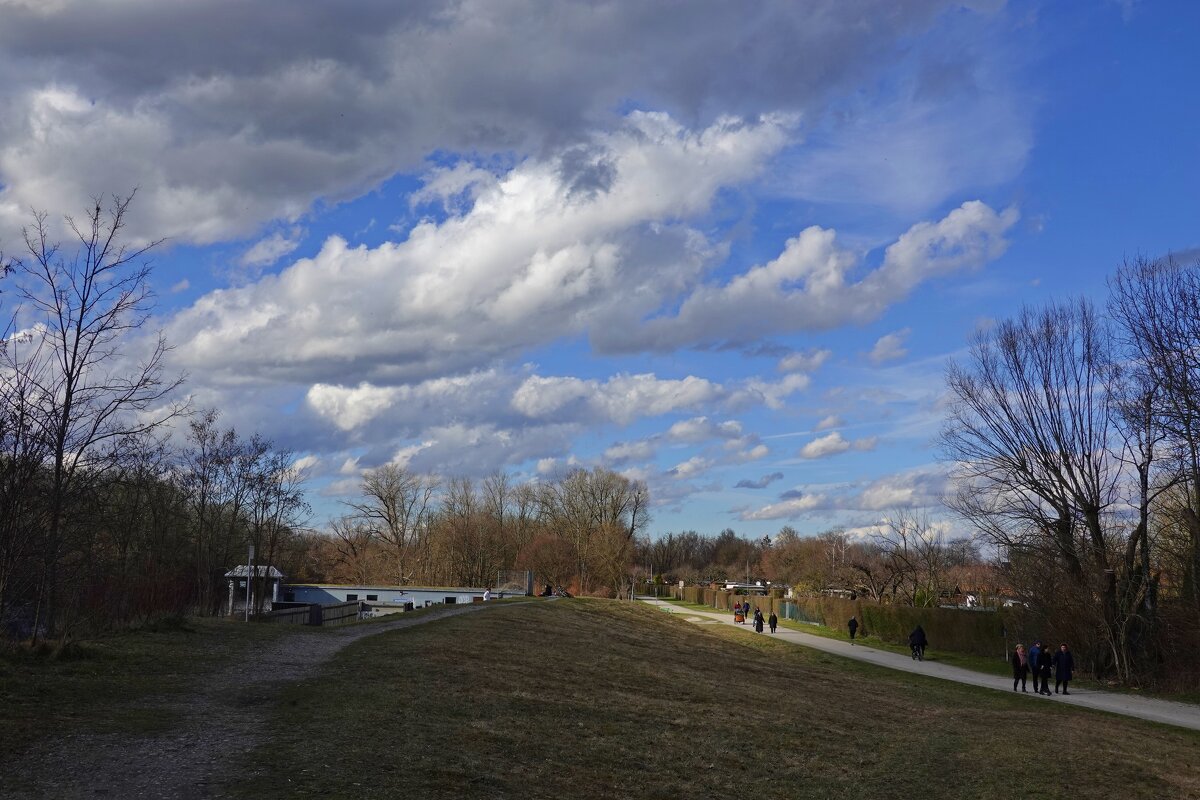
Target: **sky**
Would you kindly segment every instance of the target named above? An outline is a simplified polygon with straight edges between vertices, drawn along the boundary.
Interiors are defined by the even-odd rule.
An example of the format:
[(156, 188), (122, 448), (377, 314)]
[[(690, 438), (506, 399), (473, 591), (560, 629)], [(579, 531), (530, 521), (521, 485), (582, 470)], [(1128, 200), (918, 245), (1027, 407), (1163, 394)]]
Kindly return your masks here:
[(1191, 2), (859, 0), (563, 3), (513, 0), (315, 2), (0, 0), (0, 248), (15, 255), (32, 210), (78, 214), (97, 196), (137, 192), (126, 233), (135, 241), (166, 240), (153, 253), (156, 312), (147, 331), (164, 331), (194, 408), (218, 408), (222, 423), (293, 450), (307, 473), (316, 526), (355, 493), (363, 471), (392, 461), (421, 474), (482, 477), (502, 469), (520, 480), (550, 480), (573, 468), (605, 466), (649, 485), (654, 533), (732, 529), (746, 535), (868, 529), (904, 509), (929, 513), (944, 530), (965, 532), (941, 507), (948, 469), (938, 450), (948, 359), (962, 358), (974, 333), (1028, 305), (1082, 295), (1103, 300), (1106, 279), (1124, 259), (1200, 249), (1200, 49), (1200, 4)]

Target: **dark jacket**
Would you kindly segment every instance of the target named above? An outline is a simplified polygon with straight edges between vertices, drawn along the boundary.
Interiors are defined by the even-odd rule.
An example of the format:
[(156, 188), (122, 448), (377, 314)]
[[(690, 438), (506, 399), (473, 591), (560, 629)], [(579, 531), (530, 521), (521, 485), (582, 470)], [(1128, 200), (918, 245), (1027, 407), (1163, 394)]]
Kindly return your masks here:
[(856, 631), (859, 626), (858, 620), (852, 617), (848, 623), (849, 630), (852, 632)]
[(778, 620), (777, 616), (773, 611), (768, 618), (768, 623), (770, 627), (774, 628), (777, 626)]
[(1055, 669), (1055, 676), (1057, 681), (1067, 681), (1072, 679), (1073, 667), (1073, 657), (1070, 651), (1065, 651), (1059, 650), (1054, 653), (1053, 658), (1053, 662)]
[(922, 627), (918, 625), (910, 635), (909, 640), (910, 646), (915, 646), (926, 647), (928, 643), (926, 635)]
[(1047, 650), (1041, 650), (1038, 655), (1036, 666), (1036, 673), (1044, 678), (1049, 678), (1051, 674), (1053, 662), (1053, 655), (1051, 651)]
[(1014, 678), (1026, 678), (1029, 668), (1028, 657), (1026, 654), (1024, 663), (1022, 662), (1020, 653), (1014, 650), (1011, 655), (1011, 662)]

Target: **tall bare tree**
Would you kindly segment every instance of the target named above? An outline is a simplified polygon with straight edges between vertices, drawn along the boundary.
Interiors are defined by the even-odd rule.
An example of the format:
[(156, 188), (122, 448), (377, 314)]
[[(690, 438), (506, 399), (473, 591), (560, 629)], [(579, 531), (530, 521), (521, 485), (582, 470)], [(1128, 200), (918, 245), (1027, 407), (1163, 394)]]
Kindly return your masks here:
[(413, 473), (395, 464), (387, 464), (364, 473), (361, 488), (361, 499), (346, 503), (353, 511), (373, 532), (389, 551), (393, 566), (394, 581), (401, 585), (410, 582), (422, 557), (419, 546), (426, 527), (430, 504), (437, 487), (436, 481)]
[[(1107, 333), (1091, 304), (1081, 301), (1026, 310), (975, 338), (967, 366), (952, 362), (946, 373), (952, 402), (942, 440), (946, 454), (954, 462), (959, 491), (949, 503), (1005, 550), (1030, 551), (1061, 563), (1070, 585), (1061, 590), (1095, 598), (1109, 645), (1119, 639), (1124, 620), (1119, 601), (1117, 566), (1110, 557), (1110, 513), (1120, 500), (1121, 462), (1112, 454), (1116, 411), (1112, 391), (1116, 375)], [(1114, 649), (1113, 666), (1125, 676), (1129, 667)]]
[[(1182, 593), (1196, 610), (1200, 610), (1200, 262), (1182, 263), (1170, 257), (1163, 259), (1139, 258), (1124, 264), (1111, 281), (1110, 314), (1118, 321), (1121, 334), (1135, 367), (1145, 374), (1137, 385), (1143, 388), (1128, 399), (1132, 424), (1126, 427), (1139, 437), (1131, 440), (1142, 456), (1149, 456), (1147, 448), (1158, 442), (1165, 469), (1173, 474), (1165, 481), (1179, 485), (1170, 495), (1184, 541), (1180, 580)], [(1147, 472), (1153, 460), (1143, 457)], [(1161, 428), (1162, 438), (1157, 438), (1155, 427)], [(1147, 536), (1149, 532), (1139, 531), (1139, 537)]]
[(119, 460), (124, 446), (176, 417), (183, 408), (167, 399), (183, 378), (166, 375), (163, 362), (169, 346), (160, 332), (139, 353), (133, 340), (149, 319), (151, 303), (149, 253), (159, 242), (132, 246), (124, 241), (123, 232), (132, 196), (113, 198), (107, 208), (97, 200), (81, 219), (65, 218), (73, 241), (65, 248), (53, 241), (47, 214), (35, 211), (33, 224), (23, 230), (27, 254), (19, 262), (23, 310), (43, 344), (46, 366), (35, 371), (44, 380), (37, 387), (40, 406), (36, 420), (52, 461), (41, 555), (43, 564), (37, 619), (50, 633), (58, 629), (59, 569), (62, 562), (66, 516), (82, 482), (95, 478)]

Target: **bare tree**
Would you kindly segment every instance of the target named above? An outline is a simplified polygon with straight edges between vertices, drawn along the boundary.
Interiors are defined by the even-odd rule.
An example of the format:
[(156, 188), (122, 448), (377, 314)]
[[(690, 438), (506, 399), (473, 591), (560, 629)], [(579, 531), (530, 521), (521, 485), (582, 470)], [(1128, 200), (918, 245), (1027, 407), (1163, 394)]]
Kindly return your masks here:
[(412, 578), (420, 556), (418, 545), (426, 524), (430, 503), (437, 486), (436, 481), (415, 474), (395, 464), (387, 464), (364, 473), (361, 489), (362, 500), (346, 503), (373, 532), (389, 551), (394, 568), (394, 579), (399, 586), (408, 583)]
[[(1123, 625), (1115, 567), (1110, 558), (1110, 511), (1119, 500), (1120, 462), (1112, 453), (1115, 410), (1111, 391), (1116, 374), (1106, 333), (1091, 305), (1084, 301), (1036, 310), (1026, 308), (1016, 319), (1003, 321), (993, 331), (980, 334), (972, 347), (969, 366), (951, 363), (946, 376), (953, 402), (942, 438), (945, 453), (954, 463), (959, 493), (948, 502), (997, 544), (1010, 551), (1032, 551), (1061, 563), (1071, 585), (1060, 589), (1096, 599), (1109, 642), (1116, 640)], [(1129, 665), (1113, 652), (1116, 670), (1126, 676)]]
[(363, 585), (371, 583), (375, 580), (375, 559), (376, 539), (370, 528), (354, 515), (346, 515), (328, 522), (338, 559), (335, 576), (336, 580)]
[(81, 221), (65, 218), (74, 239), (69, 253), (52, 241), (46, 213), (35, 212), (33, 224), (23, 231), (28, 256), (18, 263), (23, 275), (20, 295), (43, 343), (46, 367), (36, 372), (44, 380), (37, 386), (40, 406), (36, 422), (47, 444), (52, 464), (41, 553), (43, 562), (37, 619), (50, 632), (57, 630), (60, 588), (58, 572), (64, 549), (65, 520), (80, 482), (104, 473), (127, 443), (175, 418), (182, 407), (166, 400), (183, 378), (166, 376), (163, 361), (169, 347), (160, 332), (140, 358), (132, 358), (133, 336), (147, 323), (151, 301), (147, 255), (159, 242), (129, 247), (121, 235), (133, 196), (114, 198), (107, 209), (97, 200)]
[[(1176, 483), (1179, 491), (1172, 491), (1172, 502), (1183, 538), (1181, 592), (1200, 611), (1200, 262), (1184, 264), (1170, 258), (1155, 260), (1140, 258), (1124, 264), (1111, 281), (1110, 313), (1117, 320), (1124, 343), (1141, 375), (1127, 401), (1132, 459), (1139, 465), (1139, 481), (1150, 485), (1147, 474), (1156, 458), (1150, 448), (1157, 444), (1167, 471), (1174, 474), (1157, 484)], [(1142, 573), (1148, 569), (1148, 530), (1139, 528), (1137, 536), (1143, 543)], [(1149, 491), (1140, 492), (1138, 506), (1149, 505)]]

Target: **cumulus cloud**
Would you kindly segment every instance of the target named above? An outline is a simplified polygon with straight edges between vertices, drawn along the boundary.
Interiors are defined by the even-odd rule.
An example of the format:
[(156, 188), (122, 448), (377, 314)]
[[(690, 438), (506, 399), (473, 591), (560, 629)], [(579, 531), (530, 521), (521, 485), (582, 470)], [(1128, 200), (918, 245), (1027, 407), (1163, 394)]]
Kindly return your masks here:
[(633, 113), (619, 130), (594, 137), (590, 158), (610, 163), (614, 172), (606, 190), (575, 196), (558, 158), (525, 161), (488, 186), (463, 215), (417, 224), (405, 240), (373, 248), (353, 247), (337, 236), (326, 241), (319, 253), (249, 286), (208, 294), (175, 318), (167, 334), (180, 345), (176, 355), (192, 370), (235, 376), (251, 372), (266, 380), (339, 382), (339, 369), (378, 383), (406, 381), (478, 367), (527, 347), (617, 323), (628, 314), (646, 315), (693, 284), (719, 253), (703, 235), (677, 221), (707, 209), (718, 189), (752, 177), (787, 138), (785, 121), (772, 118), (749, 124), (728, 117), (701, 131), (687, 130), (663, 114)]
[[(514, 392), (511, 401), (511, 409), (531, 419), (548, 419), (627, 424), (639, 418), (715, 406), (739, 409), (764, 405), (770, 408), (780, 408), (785, 398), (807, 385), (804, 376), (790, 375), (776, 383), (755, 379), (718, 383), (694, 376), (677, 379), (660, 378), (653, 374), (617, 375), (605, 381), (564, 376), (528, 376)], [(675, 442), (696, 442), (710, 439), (743, 440), (741, 423), (731, 420), (716, 422), (705, 416), (676, 422), (663, 437)]]
[(684, 479), (691, 478), (706, 471), (713, 466), (713, 461), (699, 456), (694, 456), (678, 464), (668, 471), (669, 474), (677, 478)]
[(864, 437), (853, 441), (845, 439), (839, 432), (835, 431), (824, 436), (817, 438), (803, 446), (799, 452), (800, 456), (807, 459), (819, 459), (839, 454), (852, 449), (863, 452), (874, 450), (878, 442), (878, 437)]
[(742, 435), (742, 426), (740, 422), (733, 420), (718, 422), (711, 420), (707, 417), (702, 416), (680, 421), (673, 424), (664, 435), (667, 440), (675, 442), (694, 443), (708, 441), (714, 439), (739, 439)]
[(836, 415), (829, 415), (819, 420), (814, 429), (814, 430), (819, 431), (827, 430), (843, 426), (845, 424), (842, 418)]
[(869, 360), (876, 365), (900, 359), (907, 355), (908, 351), (904, 344), (912, 329), (906, 327), (902, 329), (885, 335), (879, 338), (868, 355)]
[(859, 265), (858, 255), (837, 245), (835, 231), (813, 226), (787, 242), (783, 252), (776, 260), (754, 267), (723, 285), (702, 284), (683, 301), (677, 312), (659, 315), (635, 325), (636, 320), (592, 332), (592, 340), (601, 350), (618, 352), (645, 349), (667, 350), (699, 344), (742, 344), (767, 335), (786, 332), (826, 330), (844, 325), (869, 322), (928, 279), (977, 268), (1002, 255), (1009, 245), (1005, 236), (1019, 218), (1013, 207), (999, 213), (980, 201), (968, 201), (939, 221), (917, 223), (886, 248), (881, 265), (855, 281), (850, 275)]
[(784, 476), (782, 472), (775, 472), (753, 480), (749, 479), (742, 479), (735, 484), (735, 488), (762, 489), (779, 480), (782, 480)]
[(825, 349), (813, 349), (811, 350), (791, 353), (778, 360), (777, 369), (781, 372), (812, 372), (820, 368), (828, 359), (832, 355), (832, 351)]
[(294, 226), (289, 232), (277, 231), (269, 236), (258, 241), (239, 258), (239, 263), (246, 267), (266, 267), (272, 265), (285, 256), (293, 252), (301, 243), (304, 233), (303, 229)]
[(784, 499), (776, 503), (772, 503), (755, 510), (746, 510), (739, 514), (739, 518), (746, 521), (789, 519), (794, 519), (825, 507), (827, 498), (820, 494), (809, 494)]
[(614, 444), (605, 450), (603, 456), (605, 461), (615, 465), (636, 461), (647, 461), (654, 457), (657, 452), (657, 445), (651, 440), (639, 440), (637, 441)]
[(778, 502), (769, 504), (756, 509), (740, 509), (735, 511), (742, 520), (789, 519), (810, 514), (826, 513), (835, 511), (866, 513), (887, 512), (898, 509), (933, 509), (941, 507), (942, 499), (948, 492), (950, 479), (945, 465), (935, 464), (921, 466), (866, 481), (792, 489), (782, 493)]
[(754, 15), (719, 1), (692, 4), (684, 16), (671, 6), (624, 0), (603, 5), (556, 3), (553, 13), (530, 0), (470, 0), (433, 4), (368, 1), (346, 10), (317, 2), (290, 2), (286, 15), (265, 4), (127, 2), (100, 5), (79, 0), (8, 5), (0, 32), (0, 194), (0, 227), (27, 206), (68, 210), (96, 192), (141, 186), (146, 200), (137, 224), (149, 236), (204, 243), (250, 236), (269, 220), (297, 220), (318, 200), (334, 202), (361, 194), (388, 177), (417, 165), (431, 152), (536, 153), (611, 122), (612, 109), (631, 99), (703, 125), (721, 113), (814, 112), (831, 92), (916, 47), (944, 11), (961, 5), (950, 0), (870, 1), (849, 6), (837, 0), (798, 5), (784, 0), (756, 4)]

